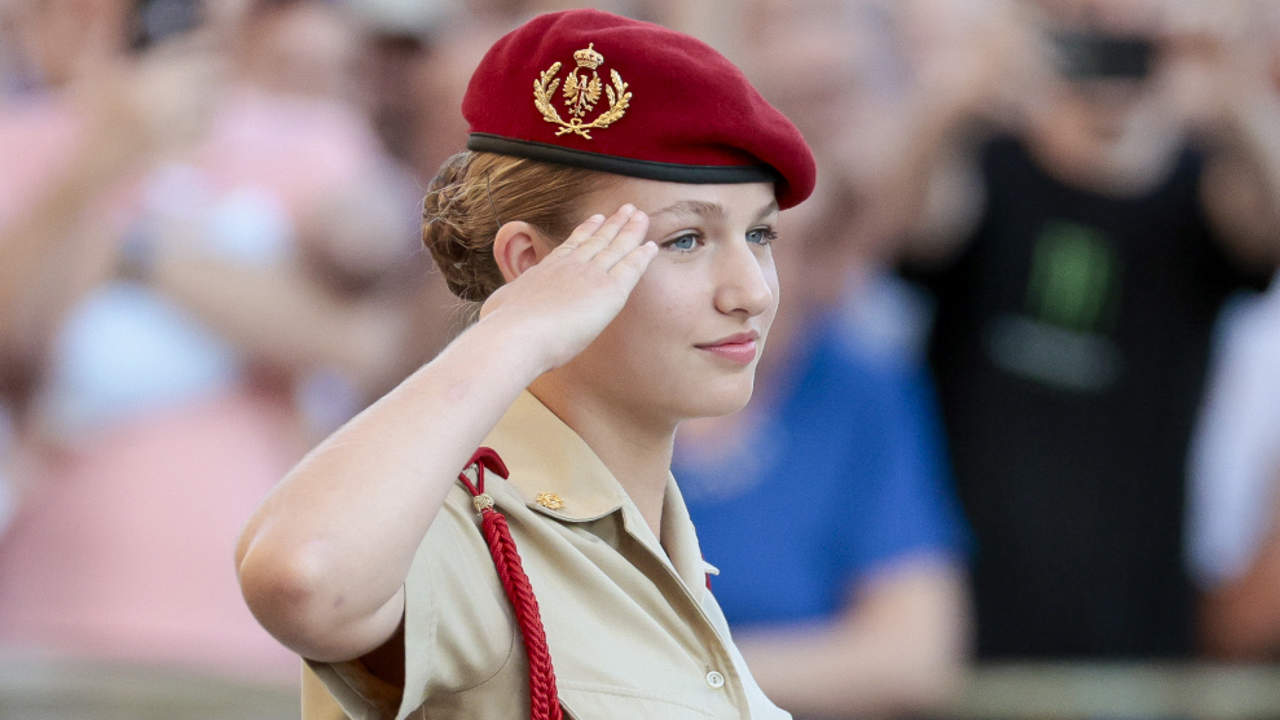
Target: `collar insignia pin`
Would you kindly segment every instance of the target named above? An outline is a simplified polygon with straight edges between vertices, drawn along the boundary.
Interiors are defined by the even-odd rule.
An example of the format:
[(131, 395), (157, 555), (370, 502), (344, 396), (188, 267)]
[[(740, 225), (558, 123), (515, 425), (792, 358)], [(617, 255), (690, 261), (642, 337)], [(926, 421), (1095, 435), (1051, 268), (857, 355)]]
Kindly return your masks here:
[(550, 510), (559, 510), (563, 508), (564, 503), (561, 497), (554, 493), (548, 492), (539, 492), (534, 499), (536, 503)]

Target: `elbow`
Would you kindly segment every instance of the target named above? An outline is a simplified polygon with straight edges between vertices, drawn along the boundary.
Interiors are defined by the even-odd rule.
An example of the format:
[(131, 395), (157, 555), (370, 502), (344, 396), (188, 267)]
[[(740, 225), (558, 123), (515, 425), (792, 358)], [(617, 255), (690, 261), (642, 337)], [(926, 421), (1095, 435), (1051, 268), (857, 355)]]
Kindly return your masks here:
[(961, 692), (965, 675), (965, 665), (960, 657), (949, 655), (945, 657), (928, 658), (903, 673), (902, 695), (897, 704), (902, 709), (916, 712), (937, 710), (951, 706), (957, 701)]
[(300, 543), (285, 543), (273, 538), (258, 537), (244, 540), (237, 550), (237, 574), (244, 600), (259, 623), (281, 643), (304, 658), (324, 662), (346, 661), (360, 656), (384, 643), (400, 625), (403, 609), (402, 585), (388, 598), (363, 598), (350, 582), (352, 571), (342, 563), (342, 556), (331, 551), (331, 543), (318, 539)]
[(847, 704), (862, 707), (871, 712), (893, 715), (907, 715), (944, 713), (958, 703), (964, 684), (966, 667), (961, 659), (954, 657), (925, 657), (923, 653), (916, 652), (895, 657), (883, 657), (878, 676), (877, 690), (874, 697), (858, 696), (848, 698)]
[(962, 696), (968, 677), (972, 646), (972, 624), (965, 602), (957, 600), (958, 607), (952, 609), (931, 642), (923, 642), (913, 664), (916, 669), (912, 682), (914, 695), (918, 700), (919, 710), (934, 710), (954, 706)]
[(897, 689), (897, 696), (891, 705), (902, 712), (930, 712), (954, 706), (962, 695), (968, 675), (972, 628), (967, 609), (963, 609), (964, 603), (957, 596), (952, 603), (946, 603), (930, 618), (919, 618), (901, 633), (891, 646), (898, 649), (887, 665), (893, 669), (895, 680), (891, 685)]
[(1201, 602), (1199, 624), (1200, 642), (1205, 653), (1215, 660), (1231, 662), (1264, 662), (1280, 644), (1280, 605), (1274, 599), (1274, 594), (1264, 586), (1250, 587), (1247, 578), (1237, 586), (1229, 586), (1207, 592)]
[(327, 597), (323, 556), (313, 548), (291, 551), (280, 551), (264, 541), (241, 543), (237, 551), (237, 574), (243, 598), (253, 615), (266, 630), (284, 645), (304, 656), (311, 657), (320, 646), (332, 619), (325, 610), (341, 605), (341, 600)]

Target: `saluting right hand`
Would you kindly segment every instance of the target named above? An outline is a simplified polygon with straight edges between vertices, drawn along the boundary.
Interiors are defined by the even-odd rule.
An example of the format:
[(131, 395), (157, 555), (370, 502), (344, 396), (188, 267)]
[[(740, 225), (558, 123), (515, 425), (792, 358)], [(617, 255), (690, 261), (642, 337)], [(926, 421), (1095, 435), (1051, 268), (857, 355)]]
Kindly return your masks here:
[(644, 241), (648, 225), (648, 215), (626, 203), (607, 219), (596, 214), (579, 225), (566, 240), (537, 263), (498, 289), (485, 301), (480, 314), (482, 323), (502, 322), (539, 362), (543, 371), (565, 364), (587, 347), (618, 314), (658, 251), (656, 243)]

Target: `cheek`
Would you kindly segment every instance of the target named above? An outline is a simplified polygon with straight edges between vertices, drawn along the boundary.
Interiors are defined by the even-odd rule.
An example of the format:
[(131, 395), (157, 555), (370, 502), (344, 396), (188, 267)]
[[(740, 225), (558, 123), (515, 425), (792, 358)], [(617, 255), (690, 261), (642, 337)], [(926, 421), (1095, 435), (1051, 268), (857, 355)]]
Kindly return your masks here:
[(656, 272), (649, 272), (640, 280), (618, 317), (613, 324), (632, 341), (638, 340), (651, 344), (686, 330), (687, 321), (695, 311), (688, 283), (681, 282), (670, 273), (661, 272), (662, 268), (655, 268)]
[(785, 287), (790, 287), (801, 280), (806, 269), (804, 263), (804, 257), (794, 249), (800, 244), (792, 242), (786, 251), (776, 251), (774, 255), (775, 267), (773, 277), (773, 282)]
[(608, 369), (619, 376), (629, 378), (628, 383), (647, 385), (657, 378), (679, 377), (681, 373), (673, 372), (681, 361), (680, 357), (698, 337), (697, 323), (702, 316), (693, 282), (678, 267), (657, 264), (659, 258), (637, 285), (621, 312), (592, 345), (592, 363), (603, 363), (597, 370)]
[(771, 290), (772, 300), (771, 304), (762, 314), (760, 320), (760, 331), (762, 335), (766, 335), (779, 309), (781, 298), (782, 279), (777, 271), (776, 266), (771, 264), (764, 268), (766, 281)]

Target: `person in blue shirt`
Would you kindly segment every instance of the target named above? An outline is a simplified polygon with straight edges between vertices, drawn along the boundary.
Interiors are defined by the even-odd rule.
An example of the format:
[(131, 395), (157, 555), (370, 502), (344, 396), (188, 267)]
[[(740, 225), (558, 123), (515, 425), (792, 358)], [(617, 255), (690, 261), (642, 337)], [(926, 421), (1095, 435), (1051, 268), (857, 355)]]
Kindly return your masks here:
[(931, 385), (923, 368), (893, 335), (905, 325), (898, 287), (840, 246), (857, 246), (823, 224), (840, 213), (841, 203), (815, 198), (815, 210), (791, 213), (787, 247), (778, 247), (780, 272), (795, 274), (775, 325), (755, 396), (747, 409), (732, 418), (689, 422), (682, 425), (673, 468), (701, 538), (705, 560), (720, 572), (709, 579), (762, 688), (780, 704), (798, 716), (845, 717), (924, 710), (948, 699), (963, 665), (968, 633), (968, 598), (963, 578), (968, 535), (954, 497)]

